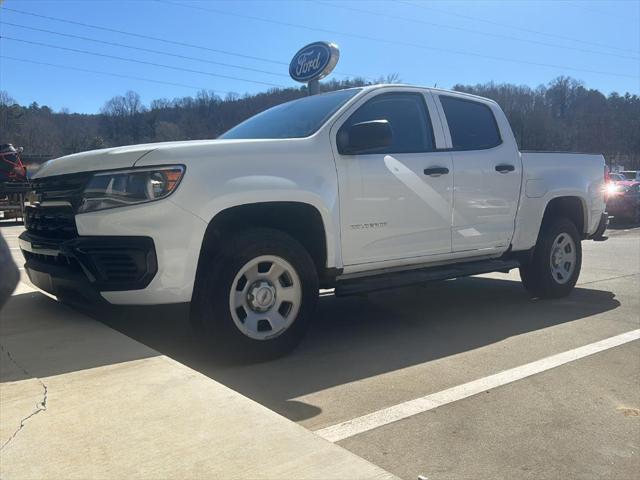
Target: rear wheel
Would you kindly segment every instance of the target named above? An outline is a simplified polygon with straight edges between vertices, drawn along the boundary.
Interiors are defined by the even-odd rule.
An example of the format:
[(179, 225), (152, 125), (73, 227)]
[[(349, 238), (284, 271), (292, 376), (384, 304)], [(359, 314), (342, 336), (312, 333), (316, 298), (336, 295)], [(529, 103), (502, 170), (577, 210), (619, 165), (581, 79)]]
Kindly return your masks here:
[(536, 296), (546, 298), (558, 298), (568, 295), (574, 287), (580, 274), (582, 256), (580, 235), (574, 223), (565, 218), (560, 217), (544, 221), (540, 234), (531, 259), (528, 263), (520, 267), (520, 273), (522, 281), (526, 289)]
[(229, 240), (220, 253), (208, 265), (204, 265), (199, 280), (197, 304), (194, 310), (198, 316), (196, 320), (216, 353), (235, 360), (259, 361), (278, 357), (290, 351), (299, 343), (307, 329), (310, 318), (313, 314), (318, 299), (318, 278), (314, 264), (309, 254), (296, 240), (281, 232), (269, 229), (254, 229), (238, 234)]

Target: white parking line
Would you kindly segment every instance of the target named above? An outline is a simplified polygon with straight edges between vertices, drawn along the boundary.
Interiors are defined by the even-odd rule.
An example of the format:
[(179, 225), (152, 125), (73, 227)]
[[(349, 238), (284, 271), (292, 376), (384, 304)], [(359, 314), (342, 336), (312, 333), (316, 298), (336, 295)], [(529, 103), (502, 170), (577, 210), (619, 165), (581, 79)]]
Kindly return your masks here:
[(374, 429), (436, 408), (548, 370), (602, 351), (610, 349), (635, 340), (640, 339), (640, 328), (587, 345), (548, 357), (492, 375), (387, 408), (331, 426), (315, 431), (316, 434), (332, 442), (336, 442)]

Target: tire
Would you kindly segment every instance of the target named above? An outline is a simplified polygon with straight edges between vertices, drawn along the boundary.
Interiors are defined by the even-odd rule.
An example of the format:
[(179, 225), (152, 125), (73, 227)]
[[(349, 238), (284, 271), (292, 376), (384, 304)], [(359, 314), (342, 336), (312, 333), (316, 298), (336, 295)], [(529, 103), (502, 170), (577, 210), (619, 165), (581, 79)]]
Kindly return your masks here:
[(205, 261), (199, 274), (192, 310), (196, 327), (203, 334), (213, 350), (215, 356), (234, 361), (264, 361), (279, 357), (293, 350), (299, 343), (305, 334), (316, 307), (319, 293), (318, 277), (314, 263), (308, 252), (294, 239), (286, 234), (276, 230), (262, 228), (243, 231), (230, 238), (215, 257)]
[(560, 298), (568, 295), (574, 288), (580, 274), (582, 257), (580, 235), (574, 223), (563, 217), (558, 217), (543, 221), (540, 234), (532, 256), (528, 263), (520, 267), (520, 275), (524, 286), (534, 296), (544, 298)]

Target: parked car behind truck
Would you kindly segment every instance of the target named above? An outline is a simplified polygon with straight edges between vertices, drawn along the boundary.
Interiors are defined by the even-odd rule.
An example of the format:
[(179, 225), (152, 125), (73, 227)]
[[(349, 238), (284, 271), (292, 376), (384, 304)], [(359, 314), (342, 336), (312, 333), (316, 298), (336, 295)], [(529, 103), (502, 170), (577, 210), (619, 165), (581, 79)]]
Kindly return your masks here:
[(613, 188), (608, 189), (607, 202), (607, 212), (613, 216), (615, 220), (629, 221), (635, 223), (640, 223), (640, 181), (635, 181), (626, 180), (616, 182)]
[(640, 181), (640, 171), (635, 171), (627, 170), (618, 172), (618, 173), (623, 176), (625, 180), (634, 181)]
[(524, 286), (536, 296), (553, 298), (567, 295), (575, 285), (581, 269), (581, 240), (600, 237), (606, 225), (604, 190), (604, 159), (600, 154), (520, 153), (504, 113), (494, 101), (462, 93), (403, 85), (380, 85), (316, 95), (279, 105), (246, 120), (216, 140), (176, 142), (121, 147), (72, 155), (47, 162), (36, 175), (35, 186), (41, 202), (30, 210), (20, 244), (26, 259), (25, 269), (35, 285), (62, 298), (81, 295), (93, 301), (122, 305), (141, 305), (190, 302), (193, 321), (218, 352), (266, 359), (287, 352), (299, 342), (316, 307), (319, 287), (334, 288), (336, 295), (346, 295), (434, 280), (519, 268)]

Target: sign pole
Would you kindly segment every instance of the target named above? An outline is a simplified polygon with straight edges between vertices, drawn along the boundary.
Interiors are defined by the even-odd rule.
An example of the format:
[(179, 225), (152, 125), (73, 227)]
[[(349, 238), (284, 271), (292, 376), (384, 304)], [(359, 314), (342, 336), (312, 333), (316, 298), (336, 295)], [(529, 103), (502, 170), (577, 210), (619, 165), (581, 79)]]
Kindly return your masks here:
[(310, 96), (315, 95), (319, 93), (319, 81), (318, 79), (314, 79), (310, 81), (309, 81), (307, 85), (308, 85), (308, 95)]

